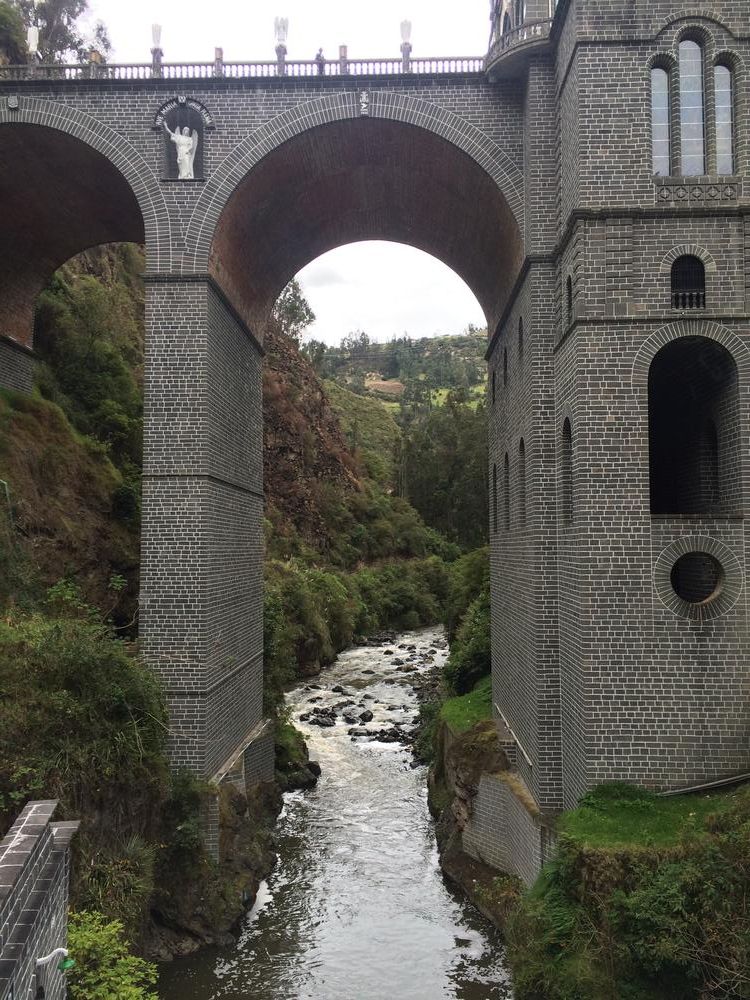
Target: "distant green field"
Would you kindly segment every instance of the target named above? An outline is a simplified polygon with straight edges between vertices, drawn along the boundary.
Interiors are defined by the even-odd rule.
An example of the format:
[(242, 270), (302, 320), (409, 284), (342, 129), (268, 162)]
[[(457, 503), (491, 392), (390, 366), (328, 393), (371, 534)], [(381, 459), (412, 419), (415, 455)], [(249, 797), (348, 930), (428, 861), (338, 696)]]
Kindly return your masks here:
[(391, 412), (398, 412), (399, 403), (388, 403), (369, 395), (364, 396), (353, 393), (334, 382), (327, 380), (324, 385), (331, 404), (338, 414), (342, 428), (350, 446), (362, 454), (368, 474), (383, 486), (389, 486), (393, 481), (393, 451), (400, 432)]

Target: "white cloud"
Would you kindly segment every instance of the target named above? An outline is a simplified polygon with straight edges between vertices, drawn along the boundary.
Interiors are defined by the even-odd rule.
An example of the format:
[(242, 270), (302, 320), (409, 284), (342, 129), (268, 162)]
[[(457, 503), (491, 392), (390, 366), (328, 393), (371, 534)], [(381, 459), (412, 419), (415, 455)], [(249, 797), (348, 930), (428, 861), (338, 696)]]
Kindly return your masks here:
[[(297, 277), (316, 315), (316, 321), (307, 334), (330, 344), (338, 344), (342, 337), (357, 329), (364, 329), (373, 340), (381, 341), (406, 333), (415, 338), (435, 335), (461, 333), (470, 322), (481, 327), (485, 322), (481, 307), (465, 283), (445, 265), (423, 252), (400, 244), (377, 241), (368, 241), (349, 245), (329, 252), (302, 270)], [(320, 284), (313, 277), (320, 270), (334, 272), (339, 277), (336, 284)]]

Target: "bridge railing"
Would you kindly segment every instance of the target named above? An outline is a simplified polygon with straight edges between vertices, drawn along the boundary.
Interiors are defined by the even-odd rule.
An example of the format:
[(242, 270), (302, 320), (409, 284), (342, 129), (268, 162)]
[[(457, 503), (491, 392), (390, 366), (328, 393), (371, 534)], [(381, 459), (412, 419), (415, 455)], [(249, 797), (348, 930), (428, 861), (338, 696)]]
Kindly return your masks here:
[(276, 62), (202, 62), (162, 63), (157, 67), (150, 64), (105, 63), (0, 65), (0, 80), (132, 80), (229, 78), (234, 79), (276, 77), (330, 77), (429, 74), (455, 74), (478, 73), (484, 71), (484, 59), (480, 57), (426, 57), (409, 59), (407, 63), (400, 58), (330, 60), (322, 63), (313, 60)]

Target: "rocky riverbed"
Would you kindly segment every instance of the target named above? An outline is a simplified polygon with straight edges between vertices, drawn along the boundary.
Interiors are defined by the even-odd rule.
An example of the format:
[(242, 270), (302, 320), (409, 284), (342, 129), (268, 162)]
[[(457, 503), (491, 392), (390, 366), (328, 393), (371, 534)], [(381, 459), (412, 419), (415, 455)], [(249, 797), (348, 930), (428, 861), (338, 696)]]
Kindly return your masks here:
[(511, 995), (501, 941), (493, 928), (470, 905), (452, 893), (441, 875), (426, 799), (426, 768), (415, 764), (409, 745), (415, 733), (420, 698), (427, 694), (448, 652), (442, 630), (374, 637), (370, 645), (349, 650), (317, 678), (299, 686), (287, 698), (293, 720), (305, 734), (312, 759), (319, 762), (323, 773), (315, 788), (286, 794), (278, 832), (278, 863), (246, 919), (236, 946), (205, 951), (165, 967), (159, 991), (164, 1000), (293, 1000), (357, 1000), (457, 998), (464, 1000), (507, 1000)]

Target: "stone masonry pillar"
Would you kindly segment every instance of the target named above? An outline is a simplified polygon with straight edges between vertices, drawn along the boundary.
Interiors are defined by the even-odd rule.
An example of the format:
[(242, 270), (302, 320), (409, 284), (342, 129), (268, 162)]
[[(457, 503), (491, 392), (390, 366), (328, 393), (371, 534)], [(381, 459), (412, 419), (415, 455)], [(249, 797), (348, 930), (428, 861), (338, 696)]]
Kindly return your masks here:
[(170, 754), (173, 766), (185, 765), (203, 778), (218, 780), (246, 746), (262, 720), (262, 349), (209, 277), (181, 278), (169, 275), (147, 277), (143, 515), (140, 631), (145, 659), (159, 673), (166, 692), (170, 721)]

